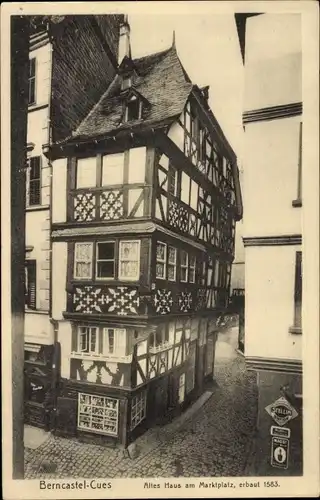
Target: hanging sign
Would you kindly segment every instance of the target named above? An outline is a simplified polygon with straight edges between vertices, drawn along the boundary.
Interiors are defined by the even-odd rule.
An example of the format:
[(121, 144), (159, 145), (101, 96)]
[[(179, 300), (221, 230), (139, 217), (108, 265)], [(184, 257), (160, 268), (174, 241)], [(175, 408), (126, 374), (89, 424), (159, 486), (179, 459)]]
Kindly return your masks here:
[(298, 414), (294, 407), (292, 407), (290, 403), (283, 397), (281, 397), (272, 404), (268, 405), (265, 409), (267, 412), (279, 426), (284, 426), (288, 422), (298, 416)]
[(271, 465), (274, 467), (286, 469), (288, 468), (289, 454), (289, 439), (276, 437), (273, 436), (271, 446)]

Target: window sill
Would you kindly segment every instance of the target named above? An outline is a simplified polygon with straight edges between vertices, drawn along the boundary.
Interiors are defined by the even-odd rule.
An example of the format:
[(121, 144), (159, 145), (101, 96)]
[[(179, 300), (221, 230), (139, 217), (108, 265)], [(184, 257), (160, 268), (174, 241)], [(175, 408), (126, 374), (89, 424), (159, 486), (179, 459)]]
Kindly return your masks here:
[(162, 352), (171, 348), (174, 345), (171, 343), (167, 342), (155, 347), (149, 347), (149, 353), (152, 354), (156, 354), (160, 352)]
[(43, 109), (49, 106), (49, 104), (48, 103), (44, 103), (40, 104), (33, 103), (28, 105), (28, 112), (36, 111), (42, 109)]
[(296, 334), (302, 334), (302, 328), (300, 327), (295, 326), (291, 326), (290, 328), (289, 326), (289, 333)]
[(28, 308), (25, 308), (25, 313), (32, 314), (49, 315), (49, 311), (40, 310)]
[(125, 355), (123, 356), (114, 354), (110, 354), (88, 353), (80, 353), (72, 351), (70, 356), (72, 359), (93, 360), (100, 360), (116, 362), (123, 363), (131, 363), (132, 361), (132, 355)]
[(296, 199), (292, 201), (292, 207), (296, 208), (297, 207), (302, 207), (302, 200), (300, 199)]
[(48, 210), (50, 209), (50, 205), (35, 205), (33, 206), (27, 206), (26, 208), (26, 212), (31, 212), (35, 211)]

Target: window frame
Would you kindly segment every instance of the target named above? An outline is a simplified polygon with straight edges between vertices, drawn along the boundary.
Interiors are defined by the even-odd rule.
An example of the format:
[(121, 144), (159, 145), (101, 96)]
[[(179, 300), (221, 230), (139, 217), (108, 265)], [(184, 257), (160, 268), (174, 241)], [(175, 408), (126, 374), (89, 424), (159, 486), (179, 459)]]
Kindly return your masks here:
[[(122, 281), (135, 281), (139, 280), (140, 276), (140, 264), (141, 244), (141, 240), (119, 240), (118, 249), (118, 279)], [(135, 277), (126, 277), (121, 274), (121, 263), (125, 261), (121, 258), (121, 245), (124, 244), (129, 244), (127, 243), (132, 243), (137, 244), (137, 272)], [(132, 262), (133, 260), (131, 259), (126, 261), (124, 262)]]
[[(86, 241), (87, 242), (75, 242), (74, 247), (74, 252), (73, 257), (74, 261), (73, 270), (73, 279), (78, 281), (83, 280), (92, 280), (93, 278), (93, 273), (94, 251), (94, 244), (95, 243)], [(76, 249), (78, 245), (89, 245), (91, 250), (91, 258), (86, 261), (82, 260), (77, 260), (76, 255)], [(90, 276), (86, 277), (76, 275), (77, 263), (80, 263), (78, 262), (86, 264), (90, 264)]]
[[(167, 248), (167, 273), (168, 281), (175, 282), (177, 277), (177, 248), (171, 245), (168, 245)], [(174, 257), (174, 262), (170, 262), (169, 257), (170, 253), (170, 249), (174, 250), (174, 254), (175, 258)], [(174, 270), (174, 278), (172, 279), (169, 278), (169, 267), (172, 267)]]
[[(167, 268), (166, 270), (167, 264), (167, 244), (161, 241), (157, 241), (156, 244), (156, 250), (157, 250), (158, 245), (160, 245), (164, 246), (165, 251), (164, 254), (164, 258), (160, 260), (159, 259), (156, 251), (156, 268), (155, 271), (156, 275), (156, 279), (160, 279), (165, 280), (167, 279)], [(162, 277), (157, 275), (157, 264), (163, 264), (164, 274)]]
[[(29, 64), (28, 85), (28, 106), (31, 106), (36, 104), (36, 83), (37, 65), (37, 61), (36, 57), (31, 57), (29, 60)], [(30, 99), (30, 90), (33, 85), (33, 100)], [(29, 74), (31, 73), (31, 66), (34, 61), (34, 73), (33, 75)]]
[[(77, 423), (77, 428), (82, 431), (89, 432), (106, 435), (118, 436), (119, 432), (119, 399), (106, 396), (97, 395), (80, 392), (78, 394)], [(106, 420), (110, 427), (110, 421), (115, 427), (115, 431), (107, 431), (104, 429), (102, 430), (92, 427), (92, 422), (94, 413), (92, 411), (93, 407), (103, 408), (104, 410), (102, 417), (103, 426), (106, 425), (105, 420), (106, 414), (108, 414), (108, 410), (116, 410), (116, 418), (109, 416), (109, 420)], [(90, 418), (90, 425), (88, 426), (80, 425), (80, 420), (81, 414), (86, 416)], [(92, 404), (92, 398), (99, 398), (104, 400), (103, 406), (97, 405)], [(106, 400), (116, 402), (116, 404), (113, 408), (109, 408), (106, 404)], [(90, 403), (86, 403), (81, 401), (81, 396), (85, 396), (90, 397)], [(87, 412), (81, 409), (86, 407), (87, 408), (89, 407), (91, 411)], [(94, 417), (99, 421), (99, 416)]]
[[(100, 351), (99, 332), (99, 327), (95, 326), (82, 325), (78, 325), (77, 330), (77, 353), (79, 354), (83, 354), (98, 355)], [(81, 349), (81, 337), (86, 334), (87, 340), (86, 338), (87, 349), (89, 350), (85, 350)], [(95, 330), (95, 349), (93, 350), (91, 349), (92, 341), (92, 330)], [(81, 329), (86, 329), (87, 331), (85, 332), (81, 332)]]
[[(183, 250), (181, 250), (180, 253), (180, 282), (187, 283), (188, 283), (189, 273), (189, 255), (187, 251)], [(186, 264), (183, 264), (182, 261), (182, 255), (185, 254), (186, 256)], [(186, 279), (182, 279), (182, 270), (185, 270), (186, 272)]]
[[(104, 356), (109, 356), (120, 357), (126, 355), (126, 329), (124, 328), (106, 327), (102, 327), (102, 352)], [(113, 334), (113, 352), (110, 352), (110, 341), (109, 334), (112, 330)], [(121, 334), (125, 341), (123, 346), (119, 343), (119, 334)], [(121, 350), (119, 347), (123, 347), (123, 352)]]
[[(178, 390), (178, 400), (179, 404), (183, 404), (185, 400), (186, 392), (186, 375), (187, 374), (183, 373), (179, 375)], [(183, 388), (183, 398), (181, 392), (181, 391)]]
[[(117, 249), (116, 245), (116, 241), (112, 240), (108, 240), (110, 241), (96, 241), (94, 247), (95, 252), (94, 256), (95, 268), (95, 279), (98, 281), (111, 281), (117, 279), (116, 276), (116, 261), (117, 261), (116, 257)], [(114, 248), (114, 258), (112, 259), (98, 259), (98, 245), (100, 245), (101, 244), (113, 244)], [(110, 277), (98, 276), (98, 266), (99, 262), (113, 262), (113, 277)]]
[[(197, 262), (196, 257), (195, 255), (190, 255), (189, 258), (189, 276), (188, 276), (190, 284), (191, 283), (195, 283), (196, 281), (196, 266)], [(191, 270), (193, 273), (193, 280), (191, 280)], [(193, 265), (192, 262), (192, 261), (194, 261)]]
[[(142, 101), (136, 96), (135, 95), (133, 99), (132, 95), (131, 98), (127, 99), (125, 103), (125, 113), (124, 120), (125, 122), (129, 122), (137, 120), (140, 120), (142, 116)], [(133, 118), (129, 116), (129, 109), (130, 105), (132, 106), (133, 104), (138, 105), (138, 113), (137, 117)]]
[[(141, 391), (132, 398), (131, 402), (130, 425), (130, 430), (134, 429), (146, 418), (147, 410), (147, 390)], [(138, 414), (139, 414), (139, 418), (137, 419)]]

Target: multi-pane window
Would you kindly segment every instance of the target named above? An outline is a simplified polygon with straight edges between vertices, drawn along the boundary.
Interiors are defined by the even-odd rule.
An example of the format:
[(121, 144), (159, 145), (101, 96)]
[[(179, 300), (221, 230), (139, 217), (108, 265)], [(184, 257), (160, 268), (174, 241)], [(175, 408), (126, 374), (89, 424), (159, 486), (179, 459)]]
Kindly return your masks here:
[(140, 273), (140, 241), (119, 241), (118, 245), (115, 241), (109, 241), (105, 242), (95, 242), (97, 243), (81, 242), (75, 243), (74, 258), (74, 279), (94, 279), (103, 280), (114, 279), (117, 277), (121, 280), (138, 280)]
[(176, 248), (169, 246), (168, 247), (168, 280), (171, 281), (175, 281), (176, 279), (176, 268), (177, 256), (177, 252)]
[(92, 357), (99, 356), (97, 357), (113, 355), (114, 357), (126, 355), (126, 329), (112, 328), (107, 328), (95, 326), (78, 326), (76, 334), (76, 346), (74, 354)]
[(125, 355), (126, 347), (126, 329), (110, 328), (103, 328), (103, 339), (102, 352), (106, 355), (111, 354), (121, 356)]
[(77, 279), (90, 279), (92, 276), (92, 265), (93, 243), (76, 243), (75, 248), (74, 277)]
[(98, 329), (95, 327), (80, 326), (78, 330), (78, 352), (80, 353), (97, 354), (99, 351), (99, 347), (98, 340), (99, 342), (98, 333)]
[(156, 252), (156, 277), (160, 279), (166, 279), (166, 260), (167, 248), (166, 244), (159, 242), (157, 243)]
[(41, 205), (41, 157), (39, 156), (29, 158), (29, 167), (27, 171), (27, 206)]
[(195, 283), (196, 269), (196, 260), (195, 256), (190, 256), (189, 274), (189, 279), (190, 283)]
[(139, 267), (140, 245), (140, 241), (121, 241), (119, 244), (119, 279), (137, 280), (139, 277)]
[(35, 104), (36, 100), (36, 59), (32, 57), (29, 61), (29, 68), (28, 89), (28, 105)]
[(95, 432), (103, 434), (116, 436), (118, 433), (119, 401), (120, 400), (113, 398), (79, 393), (78, 398), (78, 428), (84, 430)]
[(146, 416), (146, 391), (142, 391), (137, 395), (133, 397), (131, 407), (131, 429), (134, 429)]
[(96, 246), (97, 253), (96, 262), (96, 278), (110, 279), (114, 278), (115, 274), (115, 242), (99, 242)]
[(36, 309), (36, 260), (27, 260), (25, 263), (25, 303), (26, 307), (32, 309)]
[(188, 262), (189, 260), (188, 253), (184, 251), (181, 251), (180, 258), (180, 281), (185, 282), (189, 281), (188, 280)]

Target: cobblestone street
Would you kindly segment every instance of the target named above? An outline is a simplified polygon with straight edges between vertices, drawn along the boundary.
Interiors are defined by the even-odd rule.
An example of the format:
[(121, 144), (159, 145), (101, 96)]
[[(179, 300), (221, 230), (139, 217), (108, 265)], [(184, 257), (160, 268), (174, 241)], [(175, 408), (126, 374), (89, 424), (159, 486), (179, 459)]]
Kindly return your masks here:
[(153, 437), (160, 434), (161, 438), (157, 447), (133, 459), (125, 456), (122, 450), (103, 447), (80, 443), (76, 440), (69, 440), (51, 435), (48, 439), (35, 450), (25, 449), (25, 467), (27, 479), (36, 478), (99, 477), (103, 478), (122, 477), (157, 477), (238, 476), (245, 475), (245, 468), (249, 457), (252, 438), (255, 427), (256, 411), (256, 396), (255, 375), (245, 370), (244, 358), (236, 352), (237, 342), (237, 328), (232, 328), (220, 334), (216, 347), (215, 384), (207, 389), (213, 393), (198, 411), (191, 418), (184, 420), (174, 433), (168, 431), (166, 427), (151, 429), (142, 439), (152, 442)]

